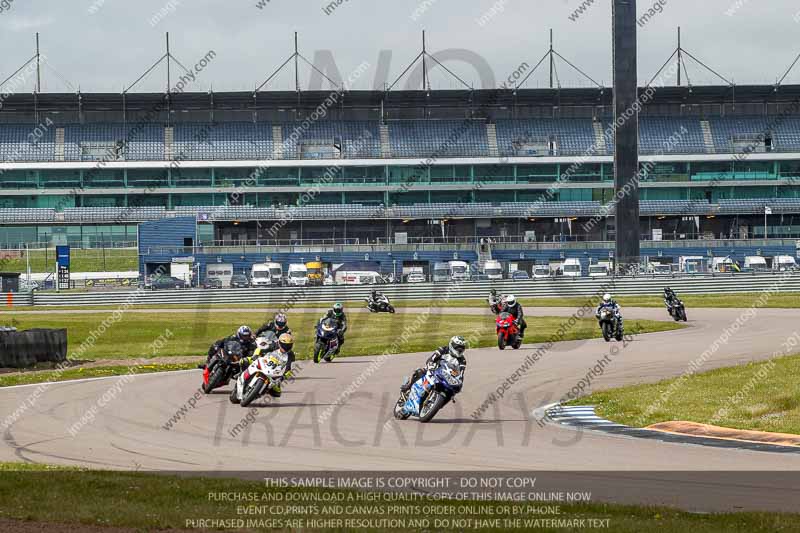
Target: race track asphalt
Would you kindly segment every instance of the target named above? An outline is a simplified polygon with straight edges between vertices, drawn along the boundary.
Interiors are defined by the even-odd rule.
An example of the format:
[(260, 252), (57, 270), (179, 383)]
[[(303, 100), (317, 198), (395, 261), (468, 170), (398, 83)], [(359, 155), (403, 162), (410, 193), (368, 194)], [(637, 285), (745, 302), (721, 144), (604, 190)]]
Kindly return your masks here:
[[(248, 409), (229, 403), (227, 387), (188, 405), (201, 382), (200, 370), (70, 382), (0, 389), (0, 427), (4, 427), (0, 460), (83, 466), (95, 468), (166, 471), (241, 471), (249, 465), (280, 465), (277, 470), (445, 470), (560, 471), (552, 479), (578, 490), (593, 490), (597, 499), (626, 503), (662, 504), (703, 511), (742, 510), (797, 511), (800, 507), (800, 454), (772, 453), (663, 442), (566, 428), (547, 422), (540, 427), (532, 417), (533, 409), (559, 400), (615, 346), (618, 351), (590, 387), (594, 390), (679, 376), (745, 312), (737, 309), (689, 309), (689, 327), (683, 330), (635, 336), (627, 346), (595, 340), (558, 343), (527, 371), (503, 396), (476, 419), (471, 416), (538, 345), (526, 346), (517, 351), (489, 348), (469, 350), (465, 390), (429, 424), (393, 420), (391, 413), (402, 378), (424, 362), (427, 353), (345, 358), (325, 366), (299, 360), (296, 382), (286, 385), (281, 399), (260, 402)], [(800, 326), (800, 310), (761, 309), (716, 349), (701, 371), (767, 358)], [(626, 308), (626, 318), (667, 320), (664, 309)], [(575, 309), (543, 307), (528, 314), (569, 316)], [(184, 407), (186, 412), (168, 429), (164, 426)], [(728, 483), (716, 472), (736, 472)], [(749, 471), (774, 472), (767, 475), (743, 474)], [(454, 313), (483, 311), (452, 308)], [(83, 417), (87, 423), (70, 430)]]

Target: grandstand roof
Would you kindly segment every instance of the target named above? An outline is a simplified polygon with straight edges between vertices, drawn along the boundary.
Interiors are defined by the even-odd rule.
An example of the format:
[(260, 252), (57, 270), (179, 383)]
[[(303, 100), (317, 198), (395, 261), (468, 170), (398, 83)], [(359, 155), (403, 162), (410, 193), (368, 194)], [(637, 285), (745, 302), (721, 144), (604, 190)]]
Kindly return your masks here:
[[(563, 88), (559, 89), (527, 89), (403, 91), (350, 91), (345, 93), (337, 107), (373, 109), (381, 106), (398, 109), (423, 107), (430, 108), (500, 108), (514, 106), (608, 106), (612, 104), (613, 92), (612, 88)], [(84, 111), (118, 111), (124, 106), (130, 110), (146, 110), (165, 103), (165, 93), (130, 93), (126, 95), (111, 93), (55, 93), (23, 94), (17, 93), (4, 98), (0, 121), (3, 113), (14, 112), (31, 113), (35, 111), (64, 110), (77, 110), (78, 106)], [(267, 91), (263, 92), (191, 92), (169, 95), (170, 108), (174, 110), (239, 109), (270, 109), (274, 108), (313, 109), (330, 95), (330, 91)], [(658, 88), (651, 103), (689, 105), (745, 103), (787, 103), (800, 98), (800, 85), (764, 85), (665, 87)]]

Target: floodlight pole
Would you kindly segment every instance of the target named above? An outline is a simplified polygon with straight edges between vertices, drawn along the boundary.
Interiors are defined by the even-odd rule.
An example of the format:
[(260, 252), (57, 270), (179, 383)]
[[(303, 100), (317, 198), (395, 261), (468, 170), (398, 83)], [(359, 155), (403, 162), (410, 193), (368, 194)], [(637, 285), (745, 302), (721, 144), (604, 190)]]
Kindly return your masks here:
[(549, 85), (551, 89), (553, 88), (554, 74), (554, 59), (553, 36), (553, 30), (551, 27), (550, 32), (549, 59), (549, 65), (550, 69), (549, 74)]
[(36, 92), (39, 93), (41, 92), (41, 86), (40, 63), (40, 53), (39, 38), (39, 34), (40, 33), (36, 32), (36, 57), (37, 73), (37, 77)]
[(423, 91), (427, 90), (427, 77), (426, 54), (426, 40), (425, 29), (422, 32), (422, 62), (423, 68), (422, 89)]
[(677, 31), (678, 39), (678, 43), (677, 52), (678, 56), (677, 59), (678, 63), (677, 80), (677, 84), (679, 87), (682, 85), (681, 80), (682, 59), (681, 36), (681, 28), (679, 25)]
[(167, 59), (166, 63), (167, 85), (167, 94), (169, 94), (171, 86), (170, 69), (170, 51), (169, 32), (166, 32), (165, 36), (166, 42), (166, 55)]

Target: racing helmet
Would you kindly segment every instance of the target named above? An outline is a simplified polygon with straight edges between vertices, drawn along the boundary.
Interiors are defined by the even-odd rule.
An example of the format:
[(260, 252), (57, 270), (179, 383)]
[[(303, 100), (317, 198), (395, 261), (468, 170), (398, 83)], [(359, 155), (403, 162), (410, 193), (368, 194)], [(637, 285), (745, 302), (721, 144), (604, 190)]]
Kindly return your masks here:
[(464, 352), (466, 348), (466, 340), (461, 336), (456, 335), (451, 338), (448, 347), (450, 355), (457, 357), (463, 357)]
[(284, 333), (280, 335), (278, 340), (278, 344), (281, 351), (288, 352), (292, 350), (294, 342), (293, 336), (289, 333)]
[(611, 302), (612, 298), (612, 297), (610, 293), (607, 293), (603, 295), (602, 301), (607, 304)]
[(236, 335), (237, 339), (241, 342), (248, 343), (252, 342), (253, 338), (253, 333), (250, 327), (246, 325), (243, 325), (238, 328)]
[(287, 328), (287, 316), (283, 313), (279, 313), (275, 315), (274, 321), (277, 331), (281, 331)]
[(343, 313), (343, 306), (341, 303), (337, 302), (331, 307), (335, 316), (340, 317)]
[(516, 304), (516, 299), (514, 295), (513, 294), (509, 294), (505, 299), (506, 304), (510, 307), (514, 307)]

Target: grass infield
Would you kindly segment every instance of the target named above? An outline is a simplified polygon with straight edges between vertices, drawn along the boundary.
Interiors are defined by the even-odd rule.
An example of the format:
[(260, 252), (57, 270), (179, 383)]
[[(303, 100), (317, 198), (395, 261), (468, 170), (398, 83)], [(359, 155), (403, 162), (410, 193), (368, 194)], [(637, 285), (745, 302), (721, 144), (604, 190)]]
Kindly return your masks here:
[(786, 433), (800, 435), (800, 392), (797, 381), (800, 370), (800, 355), (792, 355), (694, 374), (688, 377), (664, 380), (654, 384), (641, 384), (598, 392), (571, 402), (574, 405), (595, 405), (598, 415), (613, 421), (636, 427), (644, 427), (658, 422), (677, 421), (688, 421), (738, 429)]
[[(180, 477), (132, 472), (93, 471), (37, 465), (0, 463), (0, 519), (33, 523), (55, 523), (63, 526), (42, 526), (42, 530), (66, 531), (71, 524), (76, 531), (82, 526), (128, 527), (148, 531), (172, 528), (181, 529), (191, 526), (187, 521), (206, 518), (255, 520), (280, 519), (283, 527), (273, 522), (273, 529), (290, 530), (294, 526), (287, 520), (320, 520), (342, 518), (358, 518), (363, 520), (428, 518), (432, 524), (435, 517), (454, 519), (466, 516), (455, 514), (457, 509), (471, 506), (470, 519), (488, 521), (512, 517), (530, 520), (551, 518), (609, 520), (604, 530), (625, 533), (656, 531), (667, 533), (705, 533), (718, 532), (753, 533), (800, 530), (800, 514), (759, 513), (696, 514), (655, 507), (611, 505), (598, 503), (580, 504), (558, 504), (559, 515), (537, 515), (530, 507), (545, 508), (541, 502), (530, 503), (449, 501), (435, 500), (403, 504), (381, 501), (347, 503), (347, 498), (359, 494), (351, 491), (309, 488), (267, 488), (263, 481), (255, 482), (223, 478)], [(209, 493), (283, 495), (282, 500), (239, 504), (210, 497)], [(238, 505), (259, 507), (277, 505), (286, 512), (248, 516), (238, 513)], [(323, 494), (343, 498), (342, 507), (350, 507), (350, 513), (321, 502)], [(556, 528), (539, 526), (535, 531), (584, 531), (585, 527)], [(508, 531), (507, 527), (480, 527), (484, 531)], [(426, 506), (429, 513), (422, 515), (417, 507)], [(333, 530), (350, 532), (353, 528), (344, 526)], [(286, 497), (304, 495), (305, 499)], [(261, 526), (247, 530), (265, 530)], [(316, 496), (318, 501), (307, 502)]]
[[(122, 313), (121, 318), (104, 329), (101, 324), (112, 316), (111, 312), (65, 314), (15, 315), (13, 323), (18, 329), (43, 328), (68, 328), (69, 359), (96, 359), (204, 355), (213, 341), (234, 333), (241, 324), (248, 324), (255, 330), (273, 313), (216, 313), (212, 310), (200, 310), (196, 313), (171, 313), (167, 311), (147, 313)], [(447, 342), (450, 337), (457, 334), (464, 336), (473, 348), (491, 346), (496, 343), (494, 320), (489, 316), (433, 313), (429, 315), (351, 313), (348, 317), (349, 324), (342, 356), (381, 354), (388, 349), (393, 353), (410, 353), (430, 350)], [(315, 328), (321, 313), (289, 313), (289, 324), (295, 335), (295, 351), (300, 359), (308, 357), (312, 350)], [(567, 319), (562, 317), (529, 317), (525, 343), (545, 342)], [(682, 327), (671, 321), (628, 320), (625, 331), (633, 334), (672, 330)], [(568, 331), (564, 341), (601, 337), (595, 319), (582, 319)]]

